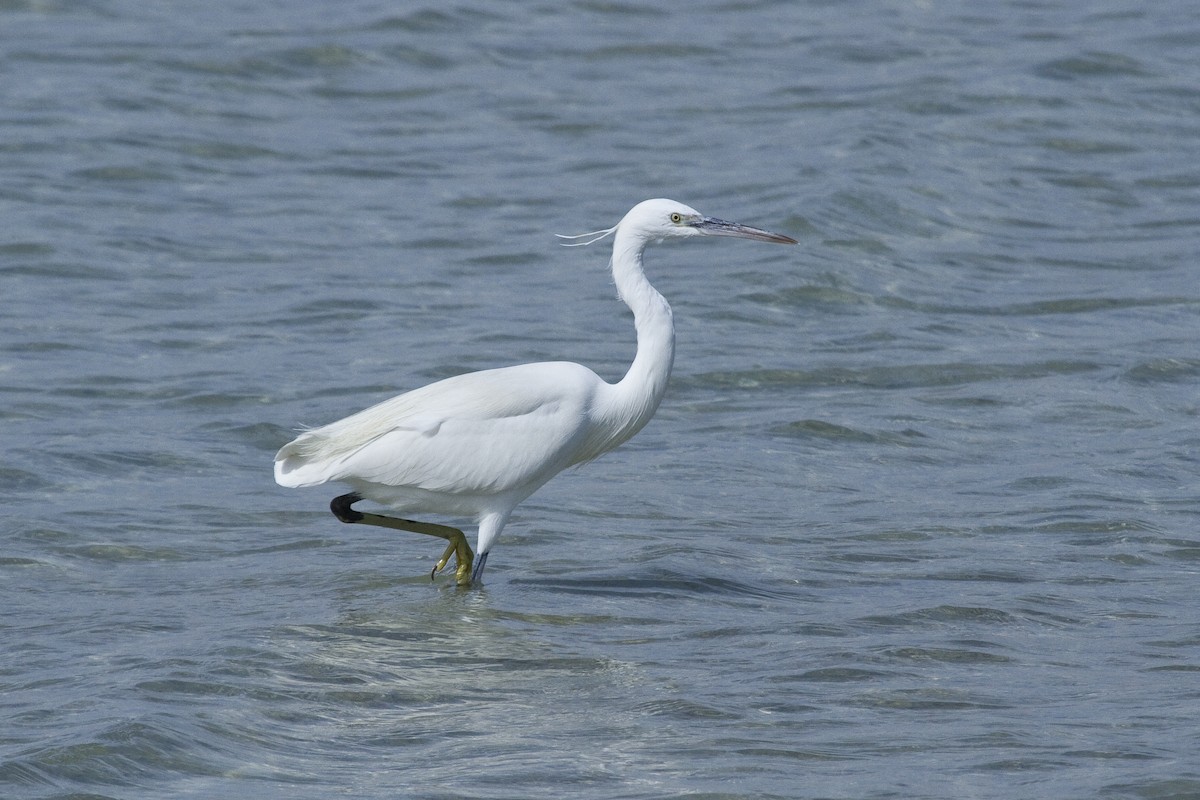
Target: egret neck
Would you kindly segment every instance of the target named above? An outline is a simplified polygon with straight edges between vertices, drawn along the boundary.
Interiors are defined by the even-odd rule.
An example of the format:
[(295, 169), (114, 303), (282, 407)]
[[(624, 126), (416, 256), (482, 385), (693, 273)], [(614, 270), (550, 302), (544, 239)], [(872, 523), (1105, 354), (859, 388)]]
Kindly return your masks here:
[(648, 281), (643, 271), (643, 254), (648, 240), (638, 232), (629, 232), (622, 226), (616, 231), (611, 262), (613, 278), (620, 297), (633, 312), (637, 339), (636, 355), (626, 375), (614, 386), (612, 414), (622, 422), (613, 433), (610, 446), (614, 447), (630, 438), (642, 428), (655, 413), (665, 392), (673, 363), (675, 337), (671, 309), (666, 300)]

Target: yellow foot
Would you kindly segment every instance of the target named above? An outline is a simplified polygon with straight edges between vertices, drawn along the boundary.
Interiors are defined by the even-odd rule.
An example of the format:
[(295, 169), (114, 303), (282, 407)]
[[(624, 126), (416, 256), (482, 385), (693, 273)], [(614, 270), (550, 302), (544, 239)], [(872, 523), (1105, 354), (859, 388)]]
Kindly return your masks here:
[(455, 572), (456, 585), (467, 586), (471, 584), (471, 574), (474, 558), (474, 554), (466, 540), (465, 535), (461, 534), (453, 538), (441, 557), (436, 563), (431, 573), (431, 580), (448, 565), (451, 556), (455, 556), (457, 562)]

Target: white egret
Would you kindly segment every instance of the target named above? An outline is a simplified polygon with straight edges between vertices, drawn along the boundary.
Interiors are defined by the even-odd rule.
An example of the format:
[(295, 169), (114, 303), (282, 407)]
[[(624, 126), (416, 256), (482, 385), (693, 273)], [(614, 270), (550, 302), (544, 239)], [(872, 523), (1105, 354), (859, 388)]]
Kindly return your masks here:
[[(628, 440), (650, 420), (663, 398), (674, 358), (674, 330), (670, 306), (643, 275), (643, 251), (650, 242), (705, 235), (735, 237), (795, 245), (795, 239), (748, 226), (707, 217), (685, 205), (662, 198), (636, 204), (614, 228), (563, 239), (586, 239), (585, 245), (613, 234), (612, 276), (620, 297), (633, 312), (637, 339), (636, 355), (624, 379), (612, 385), (584, 366), (569, 362), (535, 363), (463, 374), (400, 395), (334, 423), (305, 432), (277, 452), (274, 465), (275, 480), (285, 487), (309, 487), (331, 482), (347, 484), (353, 491), (333, 499), (331, 509), (341, 522), (369, 524), (438, 536), (450, 543), (430, 574), (432, 578), (456, 556), (456, 582), (464, 586), (480, 579), (489, 554), (514, 508), (563, 469), (598, 457)], [(460, 528), (355, 511), (353, 504), (364, 498), (406, 513), (473, 517), (478, 526), (477, 561)]]

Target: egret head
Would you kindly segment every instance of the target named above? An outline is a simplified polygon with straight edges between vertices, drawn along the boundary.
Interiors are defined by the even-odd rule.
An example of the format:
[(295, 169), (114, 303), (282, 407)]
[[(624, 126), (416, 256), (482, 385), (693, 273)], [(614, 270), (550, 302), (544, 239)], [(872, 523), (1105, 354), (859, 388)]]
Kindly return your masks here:
[(660, 241), (664, 239), (697, 236), (724, 236), (779, 243), (797, 244), (795, 239), (746, 225), (704, 216), (689, 206), (667, 199), (652, 199), (640, 203), (629, 212), (618, 227), (632, 226), (636, 228), (649, 240)]
[(697, 236), (725, 236), (778, 243), (797, 244), (795, 239), (746, 225), (704, 216), (691, 207), (672, 200), (659, 198), (644, 201), (633, 207), (617, 225), (609, 229), (573, 237), (559, 237), (572, 239), (590, 237), (587, 241), (573, 243), (579, 245), (588, 244), (618, 231), (628, 234), (644, 242), (661, 241), (670, 238), (681, 238)]

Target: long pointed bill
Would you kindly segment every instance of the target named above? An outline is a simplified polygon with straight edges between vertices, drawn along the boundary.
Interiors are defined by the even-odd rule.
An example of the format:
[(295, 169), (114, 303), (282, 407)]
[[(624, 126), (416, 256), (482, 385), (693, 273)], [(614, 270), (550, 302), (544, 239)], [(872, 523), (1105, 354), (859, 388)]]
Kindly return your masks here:
[(797, 240), (790, 237), (749, 226), (709, 217), (705, 217), (695, 224), (695, 228), (702, 233), (708, 235), (742, 238), (784, 244), (798, 244)]

